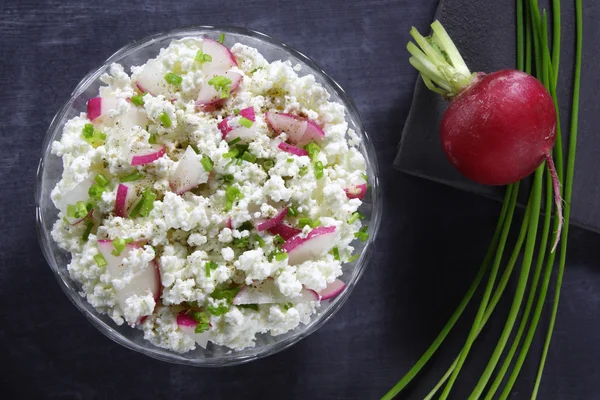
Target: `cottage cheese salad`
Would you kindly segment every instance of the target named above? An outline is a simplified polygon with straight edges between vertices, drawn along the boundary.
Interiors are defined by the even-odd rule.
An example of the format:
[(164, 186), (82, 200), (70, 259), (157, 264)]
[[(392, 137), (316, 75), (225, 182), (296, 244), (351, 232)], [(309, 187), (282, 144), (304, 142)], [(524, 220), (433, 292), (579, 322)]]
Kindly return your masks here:
[(89, 99), (86, 112), (66, 122), (61, 139), (52, 143), (52, 153), (62, 158), (64, 171), (51, 196), (60, 214), (52, 229), (53, 240), (72, 255), (68, 270), (72, 278), (81, 284), (81, 295), (100, 312), (108, 315), (116, 323), (142, 330), (145, 338), (156, 346), (184, 353), (211, 343), (238, 350), (254, 346), (257, 334), (280, 335), (308, 322), (322, 303), (343, 291), (342, 266), (357, 257), (352, 242), (369, 238), (359, 209), (368, 186), (365, 160), (357, 148), (361, 139), (347, 126), (343, 105), (329, 101), (329, 93), (310, 75), (298, 77), (299, 68), (288, 61), (267, 62), (256, 49), (237, 43), (230, 50), (220, 41), (199, 37), (176, 40), (143, 65), (132, 67), (130, 75), (116, 63), (103, 75), (98, 97)]

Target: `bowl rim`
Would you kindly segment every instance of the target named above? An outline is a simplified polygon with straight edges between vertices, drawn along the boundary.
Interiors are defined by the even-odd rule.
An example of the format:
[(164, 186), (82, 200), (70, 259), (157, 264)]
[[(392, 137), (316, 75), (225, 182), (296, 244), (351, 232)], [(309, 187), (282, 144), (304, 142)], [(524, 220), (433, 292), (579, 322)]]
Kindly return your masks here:
[[(334, 316), (347, 300), (366, 269), (369, 260), (374, 250), (374, 243), (380, 227), (382, 215), (382, 190), (379, 180), (379, 171), (376, 153), (356, 105), (346, 91), (313, 60), (291, 46), (267, 34), (243, 27), (223, 25), (190, 25), (184, 27), (157, 33), (129, 42), (111, 55), (98, 67), (87, 73), (74, 88), (69, 97), (52, 119), (44, 137), (41, 154), (36, 175), (35, 203), (37, 236), (45, 259), (66, 296), (96, 329), (108, 338), (126, 348), (161, 361), (198, 367), (218, 367), (240, 365), (278, 353), (292, 346), (316, 331)], [(71, 105), (76, 94), (102, 71), (125, 53), (140, 45), (156, 40), (184, 34), (199, 35), (199, 31), (207, 31), (236, 34), (256, 38), (283, 49), (319, 73), (324, 81), (331, 86), (342, 101), (347, 112), (359, 129), (368, 163), (374, 176), (370, 177), (372, 204), (372, 214), (370, 228), (370, 236), (356, 264), (350, 280), (346, 285), (346, 289), (330, 303), (327, 311), (308, 324), (305, 329), (278, 342), (266, 346), (254, 354), (225, 359), (221, 358), (190, 359), (182, 357), (177, 353), (156, 346), (146, 347), (134, 342), (115, 330), (107, 323), (86, 308), (85, 300), (63, 277), (58, 270), (58, 265), (50, 248), (44, 243), (53, 241), (48, 230), (43, 229), (41, 203), (44, 163), (53, 133)]]

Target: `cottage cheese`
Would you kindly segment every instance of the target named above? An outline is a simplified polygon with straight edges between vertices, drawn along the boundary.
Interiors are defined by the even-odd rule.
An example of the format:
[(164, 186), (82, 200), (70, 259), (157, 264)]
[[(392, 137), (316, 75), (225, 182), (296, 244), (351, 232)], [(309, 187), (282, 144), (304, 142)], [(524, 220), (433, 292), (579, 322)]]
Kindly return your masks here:
[[(157, 346), (179, 352), (188, 352), (196, 347), (195, 339), (178, 325), (178, 315), (202, 311), (211, 323), (206, 333), (210, 342), (236, 350), (253, 346), (257, 334), (280, 335), (308, 322), (320, 305), (318, 298), (307, 301), (302, 294), (308, 290), (319, 292), (342, 274), (343, 263), (351, 257), (356, 233), (361, 229), (360, 219), (351, 217), (361, 205), (361, 200), (347, 197), (346, 189), (365, 180), (365, 160), (357, 148), (361, 139), (346, 124), (343, 105), (329, 101), (329, 93), (310, 75), (298, 76), (299, 67), (285, 61), (267, 62), (256, 49), (237, 43), (230, 49), (238, 65), (230, 69), (241, 76), (240, 85), (214, 107), (198, 107), (195, 101), (211, 77), (195, 59), (205, 43), (202, 38), (186, 38), (173, 42), (145, 65), (132, 67), (130, 76), (121, 65), (115, 64), (101, 78), (105, 84), (99, 91), (101, 99), (114, 99), (110, 108), (92, 121), (93, 116), (82, 113), (65, 124), (61, 140), (52, 143), (52, 152), (63, 159), (64, 171), (51, 196), (60, 213), (51, 235), (60, 247), (72, 254), (68, 269), (72, 278), (81, 284), (81, 295), (100, 312), (108, 314), (117, 325), (125, 323), (143, 331), (145, 339)], [(294, 207), (300, 216), (287, 215), (284, 224), (297, 227), (299, 216), (320, 222), (322, 227), (335, 227), (335, 245), (338, 256), (326, 251), (292, 266), (285, 256), (275, 257), (281, 244), (269, 231), (257, 232), (257, 224), (274, 216), (284, 207)], [(288, 132), (276, 134), (266, 121), (265, 112), (293, 114), (312, 121), (324, 131), (319, 153), (311, 157), (294, 155), (278, 149), (280, 143), (289, 141)], [(259, 161), (226, 158), (234, 146), (224, 139), (218, 124), (246, 107), (254, 109), (253, 136), (245, 149)], [(141, 175), (139, 183), (157, 196), (143, 216), (118, 216), (115, 207), (120, 179), (135, 172)], [(183, 193), (175, 193), (170, 183), (188, 145), (214, 164), (207, 181)], [(271, 280), (278, 295), (273, 301), (247, 306), (233, 304), (232, 299), (217, 294)], [(171, 72), (182, 79), (179, 84), (159, 83), (159, 93), (145, 93), (142, 105), (135, 105), (131, 98), (139, 94), (140, 83), (148, 65), (157, 70), (160, 76)], [(123, 251), (117, 276), (102, 260), (101, 241), (126, 239), (137, 245)], [(148, 265), (156, 265), (160, 276), (158, 293), (149, 288), (139, 291), (139, 281)], [(78, 224), (66, 204), (75, 200), (92, 204), (94, 211)], [(152, 162), (132, 167), (132, 154), (150, 153), (158, 145), (164, 145), (165, 154)], [(99, 173), (108, 179), (100, 195), (88, 197), (87, 190)], [(227, 187), (237, 188), (239, 195), (227, 208)], [(86, 139), (83, 133), (92, 124), (99, 141)], [(307, 239), (313, 229), (306, 224), (298, 236)], [(144, 123), (130, 124), (126, 118), (134, 113)], [(137, 287), (134, 294), (122, 299), (122, 293), (132, 286)], [(316, 162), (323, 166), (322, 177), (317, 178)], [(129, 211), (143, 195), (139, 190)], [(150, 273), (144, 282), (152, 282)]]

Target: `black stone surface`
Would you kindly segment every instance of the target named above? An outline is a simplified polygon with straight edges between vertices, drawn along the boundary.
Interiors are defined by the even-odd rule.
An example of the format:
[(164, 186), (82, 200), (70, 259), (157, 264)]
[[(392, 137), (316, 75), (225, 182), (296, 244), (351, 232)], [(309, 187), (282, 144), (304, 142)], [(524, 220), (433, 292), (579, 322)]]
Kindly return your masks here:
[[(498, 202), (398, 172), (392, 166), (403, 125), (411, 104), (416, 73), (409, 66), (404, 48), (412, 24), (425, 31), (436, 10), (436, 0), (310, 1), (116, 1), (0, 0), (0, 184), (0, 228), (0, 399), (378, 399), (411, 367), (442, 327), (471, 281), (487, 247), (499, 210)], [(289, 349), (271, 357), (241, 366), (216, 370), (200, 369), (163, 363), (122, 348), (97, 332), (64, 296), (43, 259), (35, 233), (34, 206), (35, 173), (42, 139), (53, 115), (66, 100), (79, 79), (124, 44), (149, 34), (193, 24), (219, 24), (242, 25), (274, 35), (313, 58), (350, 93), (356, 102), (377, 149), (384, 192), (384, 217), (375, 253), (362, 280), (342, 310), (319, 331)], [(600, 239), (596, 234), (573, 228), (570, 240), (570, 248), (559, 316), (539, 399), (600, 399), (599, 345)], [(464, 399), (478, 378), (495, 343), (510, 304), (504, 300), (468, 360), (452, 398)], [(403, 398), (420, 399), (448, 367), (467, 334), (468, 323), (461, 324), (437, 356)], [(529, 399), (542, 343), (536, 340), (511, 398)], [(599, 114), (583, 108), (589, 122), (580, 128), (591, 135)], [(598, 56), (588, 53), (586, 62), (594, 64)], [(546, 309), (540, 325), (546, 327), (549, 313)], [(594, 160), (583, 158), (579, 161), (592, 167)], [(598, 36), (585, 38), (597, 44)]]

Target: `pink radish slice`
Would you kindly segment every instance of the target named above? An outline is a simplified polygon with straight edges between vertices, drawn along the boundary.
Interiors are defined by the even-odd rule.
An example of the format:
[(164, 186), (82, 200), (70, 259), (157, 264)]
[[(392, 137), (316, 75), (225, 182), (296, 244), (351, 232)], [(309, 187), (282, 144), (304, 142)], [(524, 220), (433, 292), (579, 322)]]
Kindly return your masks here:
[(275, 226), (267, 230), (272, 234), (275, 235), (279, 234), (284, 240), (288, 240), (302, 232), (300, 229), (288, 226), (288, 225), (282, 223), (280, 224)]
[(151, 163), (165, 155), (166, 149), (164, 145), (153, 145), (151, 149), (147, 150), (141, 154), (137, 154), (132, 157), (131, 164), (133, 166), (143, 165)]
[(265, 115), (266, 120), (271, 129), (278, 135), (284, 132), (286, 133), (290, 142), (294, 144), (301, 140), (306, 131), (308, 125), (306, 120), (302, 118), (289, 114), (267, 112)]
[(170, 177), (169, 181), (171, 189), (177, 194), (181, 194), (193, 189), (199, 185), (208, 181), (209, 174), (205, 170), (201, 162), (201, 156), (195, 153), (192, 147), (188, 146), (184, 154), (180, 160), (177, 167)]
[(255, 114), (254, 109), (253, 107), (250, 107), (240, 110), (239, 115), (253, 122), (255, 122)]
[(288, 240), (282, 245), (282, 249), (288, 253), (288, 264), (293, 265), (298, 264), (314, 258), (327, 252), (333, 248), (335, 244), (336, 231), (335, 226), (330, 226), (328, 227), (318, 227), (314, 229), (304, 238), (296, 236)]
[(279, 144), (278, 148), (288, 153), (298, 156), (308, 156), (308, 152), (302, 148), (296, 147), (284, 142), (283, 142)]
[(230, 229), (233, 229), (232, 224), (232, 219), (230, 218), (229, 217), (226, 223), (226, 227)]
[(208, 38), (204, 38), (203, 47), (202, 52), (211, 56), (212, 60), (203, 64), (203, 71), (206, 73), (214, 73), (219, 74), (227, 71), (231, 68), (238, 65), (234, 56), (228, 48), (222, 44), (214, 40)]
[(120, 183), (117, 189), (115, 204), (115, 215), (119, 217), (125, 217), (127, 209), (126, 202), (129, 190), (129, 187), (121, 183)]
[(197, 323), (193, 318), (184, 312), (178, 314), (176, 319), (179, 329), (192, 339), (201, 347), (205, 350), (209, 340), (210, 332), (209, 330), (205, 331), (201, 333), (196, 333), (195, 330)]
[(302, 289), (299, 297), (289, 298), (283, 295), (277, 287), (273, 279), (267, 279), (255, 285), (249, 285), (242, 287), (236, 296), (233, 301), (233, 305), (256, 304), (274, 304), (287, 302), (291, 300), (298, 303), (302, 302), (315, 301), (319, 300), (318, 294), (312, 290), (304, 288)]
[(346, 286), (345, 283), (338, 279), (335, 280), (335, 281), (327, 285), (327, 287), (318, 293), (320, 296), (322, 301), (323, 300), (327, 300), (335, 297), (343, 291)]
[(208, 81), (217, 75), (222, 76), (229, 78), (232, 82), (230, 85), (230, 94), (232, 94), (239, 86), (243, 76), (233, 71), (229, 71), (222, 74), (215, 73), (210, 75), (206, 77), (206, 81), (202, 84), (197, 98), (196, 105), (202, 106), (209, 105), (213, 105), (227, 99), (222, 99), (219, 92), (211, 85), (208, 84)]
[(305, 132), (301, 139), (297, 143), (297, 145), (302, 146), (306, 145), (312, 141), (320, 142), (325, 136), (324, 132), (318, 125), (311, 121), (307, 119), (307, 127)]
[(281, 224), (281, 223), (287, 214), (288, 212), (288, 207), (285, 207), (280, 211), (272, 218), (265, 221), (257, 225), (257, 229), (259, 232), (262, 231), (275, 227), (277, 225)]
[(117, 99), (113, 97), (96, 97), (88, 100), (87, 107), (87, 115), (90, 120), (93, 121), (108, 114), (109, 110), (117, 108)]
[(225, 118), (218, 124), (218, 129), (220, 130), (222, 134), (222, 138), (225, 139), (225, 138), (230, 131), (234, 129), (233, 127), (229, 125), (229, 122), (234, 118), (231, 116), (229, 116)]
[(352, 199), (357, 198), (361, 200), (363, 199), (366, 193), (367, 189), (367, 184), (358, 184), (345, 189), (344, 190), (347, 196), (347, 198)]
[[(155, 300), (160, 294), (160, 281), (155, 262), (151, 261), (144, 266), (141, 270), (137, 272), (125, 286), (119, 288), (114, 287), (117, 297), (117, 301), (122, 310), (125, 308), (127, 299), (133, 295), (144, 296), (150, 292)], [(100, 251), (107, 263), (106, 270), (109, 274), (112, 280), (122, 278), (126, 272), (126, 268), (123, 264), (123, 260), (129, 256), (132, 250), (141, 247), (133, 243), (128, 243), (125, 249), (119, 256), (115, 256), (111, 253), (114, 249), (111, 240), (98, 240), (98, 246)], [(134, 323), (139, 321), (129, 321), (127, 322)]]

